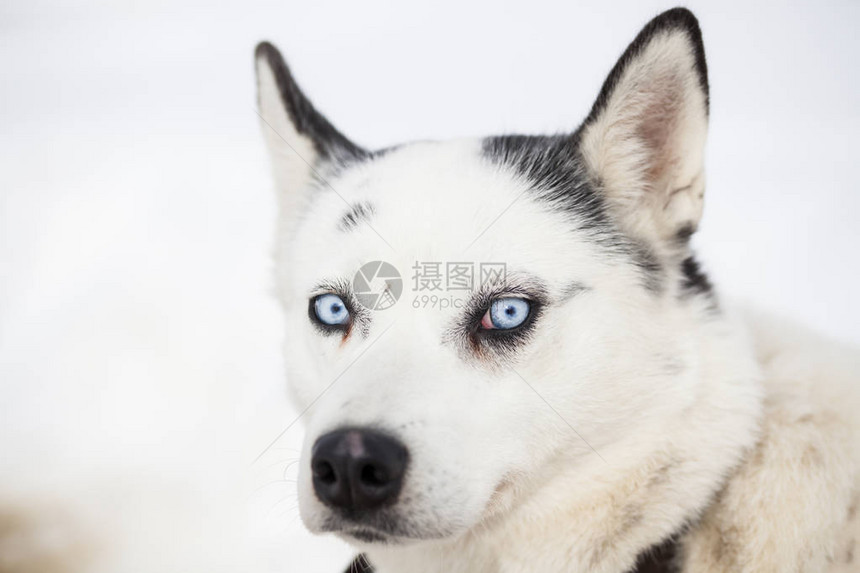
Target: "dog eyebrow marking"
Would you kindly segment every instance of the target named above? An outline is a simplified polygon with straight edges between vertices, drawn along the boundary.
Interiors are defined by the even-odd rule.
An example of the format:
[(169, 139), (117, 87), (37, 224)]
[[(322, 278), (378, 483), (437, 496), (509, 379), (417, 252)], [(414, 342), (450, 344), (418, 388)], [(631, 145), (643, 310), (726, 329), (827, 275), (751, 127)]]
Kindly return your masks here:
[(589, 290), (589, 288), (583, 284), (576, 281), (573, 281), (562, 288), (557, 303), (562, 304), (584, 291)]
[(347, 232), (357, 227), (363, 221), (368, 221), (375, 212), (373, 205), (368, 202), (360, 202), (354, 204), (343, 214), (338, 223), (338, 228), (340, 231)]

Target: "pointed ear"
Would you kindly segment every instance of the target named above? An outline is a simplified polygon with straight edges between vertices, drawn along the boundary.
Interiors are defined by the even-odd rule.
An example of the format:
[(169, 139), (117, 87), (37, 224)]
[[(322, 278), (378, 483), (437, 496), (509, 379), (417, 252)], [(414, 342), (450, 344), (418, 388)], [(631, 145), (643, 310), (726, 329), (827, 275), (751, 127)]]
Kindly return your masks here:
[(676, 8), (658, 16), (646, 25), (613, 68), (580, 132), (580, 152), (590, 173), (604, 194), (612, 211), (626, 231), (659, 249), (684, 243), (697, 226), (702, 213), (704, 186), (704, 150), (708, 119), (708, 79), (701, 33), (696, 18), (686, 9)]
[(268, 42), (262, 42), (256, 48), (255, 55), (258, 89), (258, 102), (261, 125), (270, 154), (280, 202), (284, 213), (294, 216), (298, 213), (305, 195), (303, 191), (324, 168), (326, 163), (336, 163), (359, 159), (367, 155), (365, 151), (350, 141), (333, 127), (314, 107), (301, 91), (278, 50)]

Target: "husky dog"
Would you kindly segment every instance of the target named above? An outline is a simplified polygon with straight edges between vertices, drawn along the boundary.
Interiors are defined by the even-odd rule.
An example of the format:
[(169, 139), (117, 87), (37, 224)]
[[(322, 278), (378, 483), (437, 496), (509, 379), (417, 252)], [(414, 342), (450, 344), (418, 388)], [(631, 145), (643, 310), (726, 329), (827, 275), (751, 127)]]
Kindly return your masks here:
[[(275, 273), (289, 337), (285, 346), (292, 394), (307, 426), (298, 485), (301, 517), (312, 533), (333, 532), (361, 552), (352, 569), (388, 573), (707, 571), (856, 571), (858, 480), (857, 354), (775, 319), (750, 312), (735, 313), (717, 296), (688, 244), (701, 218), (705, 185), (703, 160), (709, 112), (708, 77), (699, 25), (689, 10), (673, 8), (648, 23), (613, 67), (584, 123), (573, 133), (550, 136), (511, 135), (444, 142), (418, 142), (370, 152), (346, 138), (303, 95), (276, 48), (264, 42), (256, 50), (260, 115), (273, 166), (279, 202)], [(406, 291), (391, 308), (368, 304), (355, 277), (365, 263), (409, 274), (419, 261), (505, 263), (505, 277), (474, 282), (449, 304), (427, 307)], [(400, 285), (388, 272), (383, 293), (394, 297)]]

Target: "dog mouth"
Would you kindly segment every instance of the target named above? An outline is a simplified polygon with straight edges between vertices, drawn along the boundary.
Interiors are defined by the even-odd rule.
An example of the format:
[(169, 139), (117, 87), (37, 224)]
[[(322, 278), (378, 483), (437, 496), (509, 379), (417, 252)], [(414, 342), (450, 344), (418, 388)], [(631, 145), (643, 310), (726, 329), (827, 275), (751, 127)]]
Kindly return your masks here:
[(377, 527), (364, 524), (355, 524), (343, 523), (339, 525), (331, 524), (325, 528), (326, 531), (334, 534), (348, 542), (353, 543), (380, 545), (396, 545), (408, 542), (411, 538), (405, 535), (401, 535), (396, 532), (383, 530)]
[(334, 534), (348, 542), (367, 544), (386, 545), (406, 545), (424, 540), (441, 539), (449, 536), (449, 532), (431, 528), (427, 529), (418, 527), (414, 524), (397, 516), (387, 514), (378, 516), (378, 519), (350, 519), (343, 516), (329, 516), (324, 522), (319, 531)]
[(345, 536), (363, 543), (385, 544), (393, 542), (393, 538), (389, 535), (381, 532), (375, 529), (364, 527), (349, 529), (345, 529), (338, 532), (340, 535)]
[(390, 527), (381, 528), (380, 524), (376, 524), (346, 519), (338, 519), (328, 518), (322, 527), (322, 531), (335, 534), (344, 538), (348, 541), (357, 541), (362, 543), (375, 544), (395, 544), (407, 536), (399, 534), (399, 532)]
[[(375, 512), (345, 511), (328, 511), (314, 529), (320, 533), (334, 534), (349, 543), (375, 545), (408, 545), (418, 542), (450, 538), (468, 529), (453, 528), (442, 523), (415, 522), (396, 509), (389, 507)], [(497, 484), (484, 509), (482, 520), (489, 520), (511, 508), (514, 502), (511, 497), (516, 487), (514, 476), (506, 474)]]

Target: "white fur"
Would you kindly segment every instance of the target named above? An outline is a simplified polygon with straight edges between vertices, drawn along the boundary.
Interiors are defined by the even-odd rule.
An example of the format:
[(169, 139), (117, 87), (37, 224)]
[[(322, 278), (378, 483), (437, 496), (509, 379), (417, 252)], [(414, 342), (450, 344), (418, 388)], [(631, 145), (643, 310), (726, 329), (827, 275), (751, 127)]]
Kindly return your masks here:
[[(421, 572), (627, 571), (642, 551), (690, 525), (682, 540), (685, 571), (820, 571), (854, 540), (845, 523), (857, 488), (857, 434), (849, 413), (856, 402), (856, 358), (823, 359), (830, 347), (810, 338), (795, 346), (772, 335), (783, 330), (756, 323), (750, 339), (745, 321), (724, 306), (716, 314), (706, 300), (681, 296), (677, 246), (669, 241), (682, 225), (696, 225), (701, 215), (706, 104), (695, 77), (689, 40), (678, 32), (658, 34), (624, 73), (605, 110), (583, 133), (583, 152), (591, 175), (599, 181), (623, 229), (650, 246), (669, 275), (660, 295), (644, 290), (634, 266), (602, 254), (586, 230), (575, 231), (568, 214), (555, 213), (529, 198), (526, 181), (482, 157), (479, 141), (410, 144), (346, 171), (330, 184), (337, 190), (279, 189), (312, 197), (302, 214), (285, 215), (277, 247), (278, 293), (285, 311), (287, 364), (297, 407), (315, 403), (306, 415), (305, 461), (316, 438), (338, 427), (368, 425), (393, 432), (411, 451), (410, 469), (397, 508), (417, 538), (392, 538), (388, 544), (365, 544), (342, 532), (382, 573)], [(307, 304), (319, 280), (350, 279), (363, 262), (389, 260), (407, 277), (415, 261), (505, 261), (510, 271), (538, 276), (548, 284), (551, 302), (530, 344), (506, 367), (496, 368), (465, 359), (443, 334), (457, 319), (458, 309), (413, 309), (409, 288), (395, 308), (375, 313), (368, 336), (321, 337), (308, 321)], [(298, 474), (301, 516), (311, 531), (322, 532), (330, 510), (316, 498), (306, 460)], [(641, 130), (651, 104), (672, 101), (665, 119), (670, 124), (656, 149)], [(352, 203), (372, 202), (375, 215), (345, 236), (336, 223)], [(588, 288), (571, 298), (562, 293), (573, 282)], [(812, 399), (812, 383), (830, 386)]]
[[(742, 330), (729, 319), (706, 319), (704, 304), (675, 304), (675, 292), (656, 299), (642, 288), (633, 269), (598, 256), (587, 238), (577, 239), (562, 216), (554, 217), (528, 199), (518, 202), (467, 251), (476, 234), (523, 191), (512, 180), (478, 159), (477, 143), (465, 141), (448, 144), (420, 144), (397, 151), (338, 182), (338, 193), (348, 201), (371, 200), (379, 207), (371, 225), (397, 249), (392, 252), (368, 225), (355, 230), (345, 250), (335, 223), (346, 206), (333, 192), (318, 196), (280, 266), (279, 292), (287, 313), (287, 361), (298, 407), (309, 403), (343, 372), (306, 416), (307, 434), (305, 453), (319, 436), (339, 426), (372, 424), (394, 431), (411, 449), (413, 466), (402, 497), (411, 500), (402, 511), (433, 536), (444, 533), (443, 541), (404, 544), (397, 548), (367, 547), (371, 560), (384, 571), (437, 571), (441, 554), (447, 571), (565, 570), (573, 562), (595, 571), (623, 571), (642, 549), (697, 515), (755, 439), (760, 407), (758, 372)], [(511, 371), (485, 371), (464, 361), (439, 339), (458, 311), (415, 310), (408, 299), (377, 315), (369, 339), (353, 337), (345, 344), (318, 336), (307, 319), (307, 298), (316, 279), (350, 275), (364, 261), (383, 258), (406, 270), (417, 260), (498, 260), (502, 252), (510, 270), (528, 271), (546, 279), (555, 293), (574, 280), (590, 288), (547, 313), (533, 342)], [(307, 465), (300, 468), (300, 503), (305, 524), (317, 530), (327, 511), (313, 494)], [(554, 414), (528, 384), (559, 410), (575, 432)], [(633, 514), (639, 522), (619, 536), (618, 527)]]
[[(754, 311), (735, 314), (730, 305), (683, 295), (678, 263), (684, 250), (671, 240), (683, 224), (695, 225), (701, 217), (706, 105), (696, 82), (688, 38), (679, 33), (660, 33), (625, 70), (605, 110), (581, 133), (585, 166), (608, 201), (619, 226), (649, 249), (664, 269), (662, 291), (643, 289), (641, 271), (622, 257), (607, 256), (586, 227), (532, 199), (526, 180), (484, 158), (478, 140), (410, 144), (336, 174), (322, 163), (311, 140), (292, 126), (269, 66), (258, 62), (260, 113), (272, 161), (280, 205), (275, 254), (277, 295), (283, 306), (291, 397), (303, 416), (306, 432), (298, 481), (301, 518), (311, 531), (322, 532), (329, 511), (314, 495), (308, 461), (310, 447), (322, 434), (346, 425), (370, 425), (393, 433), (409, 447), (411, 464), (396, 508), (414, 538), (393, 538), (388, 545), (360, 543), (345, 532), (339, 534), (365, 552), (380, 573), (628, 572), (640, 553), (671, 534), (679, 534), (683, 572), (851, 571), (860, 527), (858, 515), (858, 370), (858, 354)], [(93, 507), (62, 506), (77, 516), (21, 498), (20, 505), (0, 507), (0, 571), (111, 571), (109, 563), (125, 562), (124, 570), (255, 570), (247, 551), (232, 552), (247, 562), (230, 562), (211, 549), (230, 545), (235, 528), (204, 513), (219, 501), (221, 490), (213, 486), (197, 500), (176, 500), (162, 530), (121, 538), (110, 530), (126, 514), (95, 515)], [(531, 341), (505, 365), (471, 359), (445, 336), (461, 309), (414, 308), (409, 276), (417, 261), (505, 262), (509, 272), (541, 277), (550, 300)], [(320, 279), (351, 279), (362, 263), (384, 259), (400, 269), (408, 286), (395, 307), (374, 313), (370, 331), (342, 339), (321, 336), (308, 320), (308, 301)], [(651, 105), (670, 100), (667, 131), (656, 146), (641, 130)], [(346, 233), (337, 224), (352, 204), (366, 201), (374, 205), (373, 215)], [(116, 506), (146, 516), (149, 500), (118, 499)], [(586, 288), (570, 295), (574, 282)], [(319, 186), (316, 175), (332, 180)]]

